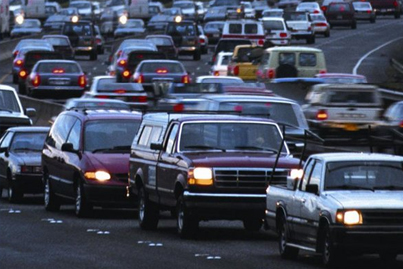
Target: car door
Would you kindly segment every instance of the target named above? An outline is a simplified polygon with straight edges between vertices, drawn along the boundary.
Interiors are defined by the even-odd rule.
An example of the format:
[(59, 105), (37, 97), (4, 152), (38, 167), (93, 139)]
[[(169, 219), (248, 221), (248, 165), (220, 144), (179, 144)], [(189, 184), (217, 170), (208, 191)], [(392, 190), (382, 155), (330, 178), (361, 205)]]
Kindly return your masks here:
[(161, 152), (158, 163), (157, 168), (157, 180), (158, 190), (162, 204), (169, 204), (172, 206), (174, 206), (176, 202), (175, 197), (173, 192), (176, 180), (178, 175), (179, 169), (177, 164), (181, 159), (175, 153), (175, 146), (177, 142), (177, 136), (179, 128), (179, 125), (176, 123), (169, 128), (169, 132), (165, 144), (164, 148)]
[[(0, 186), (7, 186), (7, 176), (8, 160), (9, 152), (11, 141), (13, 137), (14, 132), (6, 132), (6, 133), (0, 143), (0, 148), (2, 149), (0, 152)], [(0, 195), (1, 197), (1, 192)]]

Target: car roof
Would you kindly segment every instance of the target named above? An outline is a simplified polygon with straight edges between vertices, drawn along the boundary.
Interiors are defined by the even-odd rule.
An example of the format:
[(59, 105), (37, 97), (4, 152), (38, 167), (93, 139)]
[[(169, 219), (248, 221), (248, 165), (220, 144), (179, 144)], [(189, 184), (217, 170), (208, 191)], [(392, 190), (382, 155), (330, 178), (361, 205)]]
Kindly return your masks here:
[(264, 17), (260, 20), (263, 21), (283, 21), (283, 22), (285, 21), (284, 18), (280, 17)]
[(79, 117), (85, 121), (90, 120), (108, 120), (127, 119), (131, 119), (135, 118), (141, 120), (142, 116), (142, 113), (137, 111), (122, 110), (110, 109), (101, 109), (97, 108), (95, 109), (77, 109), (67, 110), (61, 113), (60, 115), (69, 114), (75, 115)]
[(20, 126), (16, 127), (12, 127), (7, 129), (7, 131), (21, 132), (25, 132), (29, 133), (34, 132), (48, 132), (50, 128), (51, 127), (45, 126)]
[(322, 50), (320, 49), (308, 47), (298, 46), (284, 46), (280, 47), (278, 46), (274, 46), (276, 47), (272, 47), (265, 50), (267, 52), (280, 51), (293, 52), (297, 51), (308, 52), (322, 52)]
[(265, 102), (263, 103), (270, 102), (286, 103), (299, 104), (294, 100), (278, 96), (252, 95), (248, 95), (238, 94), (234, 95), (214, 94), (210, 94), (208, 95), (204, 95), (203, 98), (210, 100), (225, 101), (232, 102), (230, 101), (249, 102)]
[(403, 157), (401, 156), (387, 154), (375, 153), (368, 153), (346, 152), (340, 152), (338, 153), (323, 153), (311, 155), (311, 156), (322, 160), (328, 162), (337, 161), (341, 162), (348, 161), (396, 161), (403, 162)]

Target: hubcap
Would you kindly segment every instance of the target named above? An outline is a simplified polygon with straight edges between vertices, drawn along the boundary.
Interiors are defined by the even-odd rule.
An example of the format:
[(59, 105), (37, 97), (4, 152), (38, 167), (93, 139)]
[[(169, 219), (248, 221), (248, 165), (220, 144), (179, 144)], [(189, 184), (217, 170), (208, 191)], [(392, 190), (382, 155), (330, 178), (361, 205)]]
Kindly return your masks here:
[(139, 218), (141, 221), (144, 220), (145, 203), (144, 199), (144, 195), (142, 191), (140, 192), (139, 207)]
[(178, 226), (179, 230), (182, 230), (183, 228), (183, 224), (184, 214), (183, 210), (182, 205), (179, 206), (178, 215)]
[(76, 202), (76, 212), (78, 213), (80, 211), (81, 207), (81, 189), (79, 183), (77, 187)]
[(44, 195), (44, 199), (45, 205), (48, 205), (49, 203), (49, 182), (50, 181), (46, 180), (45, 187)]

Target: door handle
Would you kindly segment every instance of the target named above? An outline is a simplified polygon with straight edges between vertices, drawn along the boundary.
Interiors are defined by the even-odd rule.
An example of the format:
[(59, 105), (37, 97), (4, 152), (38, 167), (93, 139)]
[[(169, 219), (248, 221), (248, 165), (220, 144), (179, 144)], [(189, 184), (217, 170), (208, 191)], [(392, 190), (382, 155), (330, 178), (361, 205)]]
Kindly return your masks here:
[(305, 203), (306, 201), (306, 199), (302, 199), (304, 198), (300, 199), (301, 203)]

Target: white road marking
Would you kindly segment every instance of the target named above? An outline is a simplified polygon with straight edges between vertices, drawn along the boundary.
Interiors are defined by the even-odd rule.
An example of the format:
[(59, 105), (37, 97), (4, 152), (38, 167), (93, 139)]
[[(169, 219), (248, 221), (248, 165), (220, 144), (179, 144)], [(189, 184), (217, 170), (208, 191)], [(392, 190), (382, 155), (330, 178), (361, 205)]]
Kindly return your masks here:
[(390, 41), (383, 44), (372, 50), (367, 53), (362, 57), (360, 59), (355, 66), (352, 73), (355, 75), (357, 74), (357, 71), (363, 61), (370, 55), (374, 52), (394, 42), (398, 40), (403, 39), (403, 37), (401, 37), (391, 40)]

